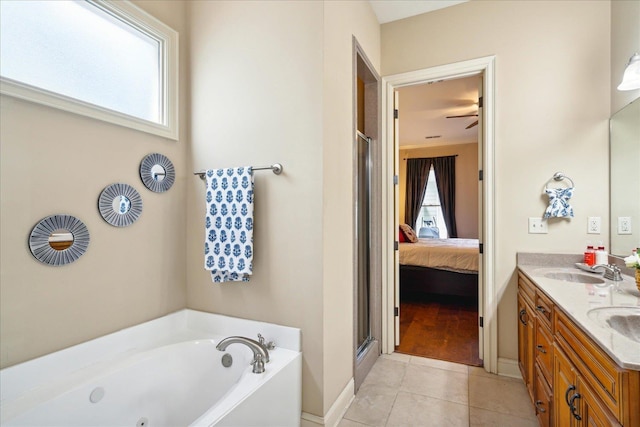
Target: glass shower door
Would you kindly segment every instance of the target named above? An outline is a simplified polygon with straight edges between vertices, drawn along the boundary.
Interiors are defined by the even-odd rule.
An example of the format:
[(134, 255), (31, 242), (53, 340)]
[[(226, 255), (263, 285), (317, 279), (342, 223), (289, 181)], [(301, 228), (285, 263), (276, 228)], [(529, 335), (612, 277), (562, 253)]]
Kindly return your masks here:
[(370, 311), (371, 291), (371, 273), (370, 251), (371, 235), (370, 231), (371, 215), (371, 176), (370, 139), (360, 132), (357, 132), (357, 164), (356, 205), (356, 234), (357, 256), (357, 355), (361, 354), (372, 339), (371, 334), (371, 315)]

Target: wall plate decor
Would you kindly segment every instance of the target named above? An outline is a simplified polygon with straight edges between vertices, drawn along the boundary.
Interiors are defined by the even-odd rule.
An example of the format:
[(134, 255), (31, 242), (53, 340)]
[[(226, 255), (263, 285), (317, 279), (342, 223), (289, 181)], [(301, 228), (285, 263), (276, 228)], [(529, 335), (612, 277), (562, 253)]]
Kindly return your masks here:
[(140, 195), (134, 188), (127, 184), (119, 183), (108, 185), (101, 193), (98, 202), (98, 206), (100, 213), (106, 222), (117, 227), (125, 227), (134, 223), (139, 217), (142, 211), (142, 200)]
[(82, 221), (75, 217), (70, 215), (59, 214), (46, 217), (39, 221), (33, 228), (29, 237), (29, 248), (34, 257), (42, 263), (54, 266), (59, 266), (72, 263), (85, 253), (89, 245), (90, 237), (87, 227)]
[(164, 192), (171, 188), (175, 180), (175, 170), (171, 161), (164, 155), (157, 153), (153, 153), (144, 157), (140, 165), (140, 176), (145, 186), (150, 190), (156, 192)]

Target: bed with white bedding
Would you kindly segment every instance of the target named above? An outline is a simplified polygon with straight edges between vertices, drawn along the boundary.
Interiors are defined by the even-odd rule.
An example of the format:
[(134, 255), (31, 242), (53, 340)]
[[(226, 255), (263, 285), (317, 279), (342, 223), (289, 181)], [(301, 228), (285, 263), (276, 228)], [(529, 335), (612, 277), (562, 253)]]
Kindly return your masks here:
[(478, 287), (479, 253), (479, 239), (468, 239), (454, 238), (452, 239), (420, 239), (414, 243), (405, 242), (399, 244), (400, 272), (400, 289), (402, 295), (411, 295), (438, 294), (477, 297)]

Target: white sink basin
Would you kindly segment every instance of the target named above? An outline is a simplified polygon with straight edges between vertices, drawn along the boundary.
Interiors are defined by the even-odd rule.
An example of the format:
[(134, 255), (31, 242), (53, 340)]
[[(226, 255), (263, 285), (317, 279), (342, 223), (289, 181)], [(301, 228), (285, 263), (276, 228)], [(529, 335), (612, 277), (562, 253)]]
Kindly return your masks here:
[(636, 342), (640, 342), (640, 307), (602, 307), (589, 310), (587, 314), (589, 318), (593, 320), (601, 326), (605, 328), (610, 329)]
[(557, 280), (560, 280), (577, 283), (596, 284), (602, 284), (606, 282), (602, 278), (579, 273), (567, 272), (552, 272), (544, 273), (544, 277)]

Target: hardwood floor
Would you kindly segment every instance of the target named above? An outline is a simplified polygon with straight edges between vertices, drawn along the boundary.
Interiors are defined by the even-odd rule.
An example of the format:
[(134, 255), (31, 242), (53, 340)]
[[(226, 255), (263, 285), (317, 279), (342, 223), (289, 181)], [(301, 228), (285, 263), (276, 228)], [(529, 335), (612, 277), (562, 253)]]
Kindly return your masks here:
[(482, 366), (483, 361), (479, 358), (478, 321), (477, 300), (468, 298), (441, 296), (431, 296), (427, 299), (402, 301), (400, 307), (400, 345), (396, 347), (396, 352), (476, 366)]

